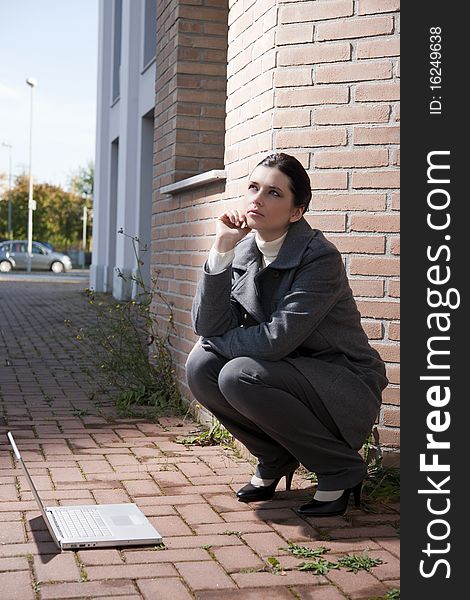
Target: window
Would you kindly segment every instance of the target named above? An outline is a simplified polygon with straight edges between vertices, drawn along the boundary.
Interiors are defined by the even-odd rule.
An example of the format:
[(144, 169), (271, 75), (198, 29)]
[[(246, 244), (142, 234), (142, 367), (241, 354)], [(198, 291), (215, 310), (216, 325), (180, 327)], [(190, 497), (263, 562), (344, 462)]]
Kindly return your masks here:
[(143, 43), (143, 69), (155, 58), (156, 52), (156, 34), (157, 26), (156, 22), (157, 16), (157, 0), (145, 0), (144, 28)]
[(41, 255), (45, 254), (45, 253), (41, 247), (36, 244), (33, 243), (32, 248), (32, 253)]
[(121, 56), (122, 30), (122, 0), (114, 0), (114, 17), (113, 21), (114, 25), (113, 46), (113, 63), (112, 86), (112, 101), (116, 100), (119, 96), (120, 92), (120, 78)]

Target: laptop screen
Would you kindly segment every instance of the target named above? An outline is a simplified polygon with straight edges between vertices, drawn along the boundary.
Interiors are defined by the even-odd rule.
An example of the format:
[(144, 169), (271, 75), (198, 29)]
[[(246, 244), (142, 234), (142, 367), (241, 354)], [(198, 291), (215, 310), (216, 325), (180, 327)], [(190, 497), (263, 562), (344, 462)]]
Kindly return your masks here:
[(49, 520), (46, 514), (45, 508), (40, 498), (33, 481), (22, 458), (18, 448), (11, 432), (8, 432), (7, 435), (14, 452), (16, 458), (20, 464), (22, 468), (27, 480), (34, 497), (42, 514), (44, 520), (54, 540), (57, 539), (55, 534), (49, 522)]

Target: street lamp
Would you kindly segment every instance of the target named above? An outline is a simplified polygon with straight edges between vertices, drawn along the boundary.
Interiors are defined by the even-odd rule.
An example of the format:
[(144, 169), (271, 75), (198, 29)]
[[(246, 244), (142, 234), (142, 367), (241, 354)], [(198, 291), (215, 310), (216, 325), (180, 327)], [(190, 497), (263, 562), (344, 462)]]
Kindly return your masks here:
[(1, 145), (9, 149), (9, 185), (8, 208), (8, 239), (12, 240), (11, 229), (11, 222), (12, 200), (12, 145), (5, 142)]
[(37, 84), (36, 79), (30, 77), (26, 79), (26, 83), (30, 86), (31, 90), (30, 101), (30, 137), (29, 160), (29, 187), (28, 210), (28, 243), (27, 241), (28, 260), (27, 271), (31, 272), (32, 246), (33, 222), (33, 211), (36, 207), (33, 198), (32, 162), (32, 136), (33, 114), (33, 89)]

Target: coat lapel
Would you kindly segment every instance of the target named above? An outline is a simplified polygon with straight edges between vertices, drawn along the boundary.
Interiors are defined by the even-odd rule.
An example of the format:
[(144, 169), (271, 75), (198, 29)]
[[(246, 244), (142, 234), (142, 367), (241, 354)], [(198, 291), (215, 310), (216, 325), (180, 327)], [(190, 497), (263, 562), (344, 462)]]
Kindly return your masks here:
[(265, 269), (258, 273), (261, 262), (261, 254), (257, 246), (254, 233), (246, 237), (236, 248), (235, 257), (232, 264), (233, 268), (244, 272), (234, 284), (232, 291), (232, 297), (238, 301), (241, 306), (259, 322), (265, 321), (266, 316), (262, 307), (258, 282), (269, 269), (289, 269), (297, 267), (300, 263), (305, 249), (315, 232), (303, 217), (290, 226), (287, 235), (276, 259)]

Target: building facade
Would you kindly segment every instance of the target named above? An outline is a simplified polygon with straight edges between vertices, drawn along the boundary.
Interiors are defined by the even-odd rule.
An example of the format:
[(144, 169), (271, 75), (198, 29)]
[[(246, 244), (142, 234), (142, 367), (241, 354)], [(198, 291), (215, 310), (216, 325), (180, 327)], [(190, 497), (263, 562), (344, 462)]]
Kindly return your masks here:
[[(234, 206), (244, 193), (248, 174), (265, 155), (278, 150), (297, 156), (311, 177), (313, 197), (306, 219), (314, 227), (322, 230), (341, 252), (367, 335), (386, 363), (390, 384), (385, 391), (377, 426), (381, 447), (393, 454), (399, 447), (399, 22), (398, 0), (160, 0), (156, 1), (156, 28), (155, 93), (152, 161), (153, 165), (151, 207), (127, 185), (119, 167), (134, 170), (133, 180), (138, 179), (139, 167), (131, 167), (128, 160), (137, 147), (146, 161), (138, 127), (129, 115), (130, 98), (121, 108), (122, 132), (114, 160), (111, 118), (107, 122), (106, 154), (101, 155), (98, 141), (97, 168), (100, 156), (109, 179), (97, 190), (98, 202), (117, 207), (114, 213), (104, 208), (102, 224), (97, 217), (98, 251), (92, 275), (118, 298), (129, 292), (118, 285), (111, 275), (113, 265), (133, 271), (134, 267), (127, 248), (110, 233), (101, 240), (101, 224), (143, 233), (139, 226), (151, 224), (151, 268), (166, 299), (171, 303), (177, 333), (172, 337), (173, 355), (181, 391), (190, 402), (183, 364), (196, 339), (191, 326), (190, 309), (200, 271), (212, 243), (215, 230), (214, 219), (227, 208)], [(123, 14), (133, 5), (145, 4), (123, 0)], [(165, 316), (165, 306), (156, 304), (155, 309)], [(113, 160), (119, 166), (115, 177)]]

